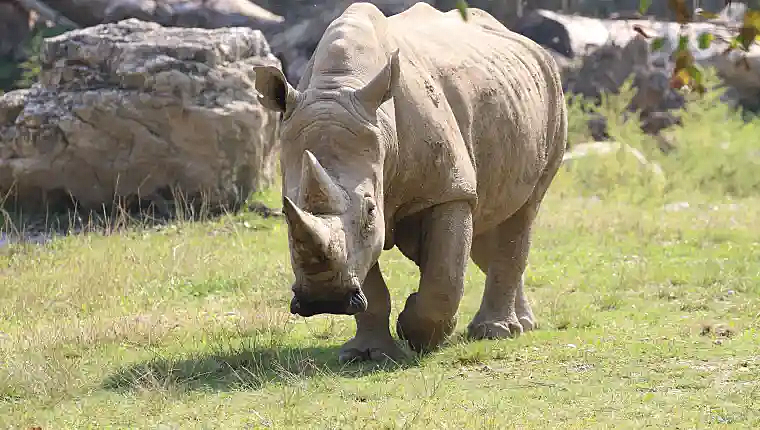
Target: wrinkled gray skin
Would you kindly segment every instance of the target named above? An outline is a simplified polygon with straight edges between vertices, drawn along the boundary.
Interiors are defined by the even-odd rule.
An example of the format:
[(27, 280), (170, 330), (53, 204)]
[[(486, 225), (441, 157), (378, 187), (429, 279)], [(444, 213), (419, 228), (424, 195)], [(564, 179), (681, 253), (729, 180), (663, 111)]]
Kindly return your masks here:
[(551, 56), (534, 42), (509, 30), (485, 12), (471, 8), (466, 23), (456, 11), (442, 13), (421, 2), (400, 14), (387, 18), (372, 4), (355, 3), (330, 25), (323, 36), (297, 89), (290, 86), (277, 68), (263, 67), (256, 70), (256, 87), (265, 106), (284, 113), (281, 131), (284, 208), (288, 225), (291, 261), (295, 276), (291, 312), (305, 317), (325, 313), (355, 315), (358, 332), (342, 347), (339, 360), (401, 358), (405, 355), (393, 340), (389, 328), (390, 298), (377, 261), (381, 251), (396, 246), (421, 269), (419, 291), (410, 295), (397, 321), (397, 333), (418, 353), (439, 346), (455, 329), (469, 256), (488, 275), (480, 309), (468, 326), (468, 335), (474, 339), (514, 337), (537, 326), (522, 286), (530, 243), (530, 231), (541, 202), (561, 163), (567, 135), (566, 112), (558, 68)]

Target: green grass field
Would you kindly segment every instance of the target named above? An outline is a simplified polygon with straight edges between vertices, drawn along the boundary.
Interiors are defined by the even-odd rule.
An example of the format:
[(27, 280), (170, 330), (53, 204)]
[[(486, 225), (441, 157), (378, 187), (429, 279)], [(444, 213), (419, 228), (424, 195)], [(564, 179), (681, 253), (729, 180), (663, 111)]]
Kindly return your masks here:
[[(0, 249), (0, 428), (272, 428), (467, 429), (540, 428), (759, 428), (760, 418), (760, 201), (751, 152), (759, 149), (760, 126), (694, 103), (683, 125), (671, 136), (680, 145), (677, 155), (653, 157), (664, 166), (665, 179), (654, 180), (623, 156), (585, 160), (561, 171), (541, 210), (525, 282), (541, 327), (514, 340), (467, 342), (461, 336), (480, 301), (485, 276), (471, 263), (456, 334), (444, 348), (426, 357), (383, 367), (368, 364), (338, 365), (337, 350), (354, 332), (351, 317), (321, 316), (305, 319), (288, 314), (291, 275), (284, 221), (245, 213), (202, 222), (176, 222), (162, 229), (134, 227), (123, 233), (70, 236), (44, 245), (14, 245)], [(392, 292), (395, 318), (419, 279), (416, 267), (395, 250), (382, 254), (381, 265)], [(611, 124), (613, 137), (646, 150), (649, 139), (625, 124)], [(259, 197), (276, 206), (279, 198), (275, 191)]]

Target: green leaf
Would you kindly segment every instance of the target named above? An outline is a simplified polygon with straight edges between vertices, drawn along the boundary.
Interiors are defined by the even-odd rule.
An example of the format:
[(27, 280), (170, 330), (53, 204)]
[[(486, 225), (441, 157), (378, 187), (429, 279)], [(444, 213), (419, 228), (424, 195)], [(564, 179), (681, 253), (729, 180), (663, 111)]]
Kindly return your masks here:
[(743, 25), (746, 27), (753, 27), (756, 31), (760, 32), (760, 10), (755, 10), (749, 9), (751, 10), (747, 10), (744, 16), (744, 20)]
[(684, 51), (688, 49), (688, 46), (689, 40), (687, 35), (681, 35), (680, 37), (679, 35), (678, 47), (677, 51)]
[(714, 39), (714, 35), (712, 33), (706, 32), (702, 32), (698, 37), (698, 43), (699, 49), (703, 50), (709, 48), (713, 39)]
[(690, 76), (692, 80), (691, 85), (690, 85), (695, 92), (702, 94), (707, 90), (705, 89), (703, 75), (702, 71), (697, 65), (692, 65), (687, 69)]
[(467, 13), (468, 3), (464, 0), (457, 0), (456, 8), (459, 10), (461, 16), (464, 21), (467, 21), (468, 17)]
[(742, 27), (739, 32), (739, 33), (735, 38), (736, 43), (737, 47), (741, 47), (744, 51), (748, 51), (750, 46), (754, 40), (754, 36), (753, 29), (748, 27)]
[(662, 49), (664, 45), (666, 40), (665, 37), (658, 37), (652, 40), (651, 49), (654, 51), (658, 51)]
[(652, 0), (640, 0), (639, 11), (642, 15), (645, 14), (651, 5), (652, 4)]
[(691, 66), (687, 68), (689, 75), (693, 81), (697, 84), (702, 84), (703, 80), (703, 75), (701, 70), (695, 65), (691, 65)]

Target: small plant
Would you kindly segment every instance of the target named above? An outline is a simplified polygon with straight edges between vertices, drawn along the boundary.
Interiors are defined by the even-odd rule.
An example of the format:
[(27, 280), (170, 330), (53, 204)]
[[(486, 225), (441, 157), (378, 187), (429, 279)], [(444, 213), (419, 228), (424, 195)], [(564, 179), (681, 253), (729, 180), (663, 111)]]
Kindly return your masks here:
[[(568, 96), (570, 140), (570, 151), (581, 142), (583, 126), (587, 123), (590, 112), (606, 118), (610, 142), (600, 142), (600, 146), (609, 146), (604, 153), (587, 155), (580, 159), (566, 162), (556, 185), (567, 192), (613, 200), (621, 199), (638, 204), (688, 198), (696, 192), (715, 199), (727, 196), (737, 198), (760, 195), (760, 180), (755, 173), (760, 167), (760, 149), (756, 136), (760, 135), (760, 118), (745, 121), (742, 110), (735, 110), (719, 100), (724, 91), (714, 69), (706, 69), (704, 74), (705, 94), (689, 93), (685, 107), (674, 112), (683, 122), (662, 132), (676, 148), (665, 154), (658, 147), (657, 138), (643, 132), (640, 128), (638, 112), (629, 111), (630, 102), (635, 92), (630, 78), (622, 85), (618, 94), (604, 93), (600, 102), (597, 106), (576, 95)], [(637, 150), (647, 162), (633, 154)]]
[[(24, 47), (26, 54), (26, 60), (20, 63), (7, 62), (0, 64), (0, 80), (8, 90), (14, 89), (29, 88), (37, 81), (41, 70), (40, 55), (41, 49), (44, 39), (56, 36), (65, 32), (68, 28), (60, 26), (52, 27), (38, 26), (31, 34), (29, 38), (25, 41)], [(0, 90), (1, 96), (4, 90)]]

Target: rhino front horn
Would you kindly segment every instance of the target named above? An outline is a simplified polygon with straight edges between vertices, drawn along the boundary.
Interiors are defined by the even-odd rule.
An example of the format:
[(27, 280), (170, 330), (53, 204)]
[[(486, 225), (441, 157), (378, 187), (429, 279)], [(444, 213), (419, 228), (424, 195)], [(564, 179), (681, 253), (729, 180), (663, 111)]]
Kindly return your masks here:
[(339, 214), (344, 212), (347, 208), (347, 197), (344, 191), (336, 184), (314, 156), (309, 150), (305, 150), (302, 159), (302, 166), (300, 190), (300, 200), (303, 207), (310, 211), (325, 214)]
[(298, 208), (291, 199), (286, 196), (283, 199), (283, 211), (293, 239), (303, 245), (303, 249), (307, 249), (324, 253), (327, 251), (329, 242), (329, 228), (320, 219)]

